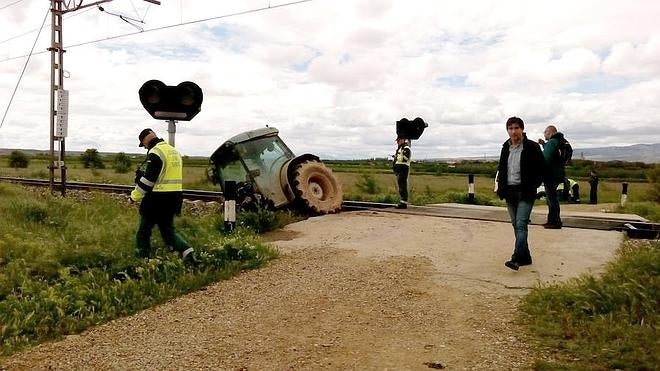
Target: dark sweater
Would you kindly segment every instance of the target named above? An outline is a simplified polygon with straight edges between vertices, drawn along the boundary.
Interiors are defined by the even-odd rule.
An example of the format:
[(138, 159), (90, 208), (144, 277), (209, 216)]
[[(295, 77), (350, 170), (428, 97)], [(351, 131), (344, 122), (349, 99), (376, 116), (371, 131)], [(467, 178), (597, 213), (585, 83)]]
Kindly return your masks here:
[(556, 184), (561, 183), (565, 177), (565, 169), (559, 153), (559, 144), (563, 141), (564, 137), (561, 132), (556, 132), (543, 146), (543, 154), (546, 165), (546, 172), (544, 181)]
[[(522, 142), (523, 148), (521, 155), (520, 165), (521, 171), (521, 186), (522, 198), (530, 200), (536, 198), (537, 189), (542, 182), (545, 169), (545, 161), (539, 144), (530, 140), (525, 137)], [(502, 146), (498, 168), (498, 188), (497, 193), (501, 200), (506, 198), (508, 186), (507, 184), (508, 160), (510, 144), (508, 139)]]

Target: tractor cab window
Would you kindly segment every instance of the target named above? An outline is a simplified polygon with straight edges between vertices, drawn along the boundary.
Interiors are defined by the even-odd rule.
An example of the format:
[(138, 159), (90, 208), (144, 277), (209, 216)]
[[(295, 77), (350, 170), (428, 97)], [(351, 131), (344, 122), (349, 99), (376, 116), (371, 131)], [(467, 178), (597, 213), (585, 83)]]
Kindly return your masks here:
[(246, 181), (246, 173), (245, 169), (240, 161), (234, 161), (225, 165), (222, 172), (224, 176), (223, 175), (225, 181), (229, 180), (230, 181)]
[(277, 162), (282, 159), (286, 159), (290, 158), (289, 154), (290, 150), (288, 148), (284, 147), (282, 142), (277, 140), (272, 140), (265, 144), (261, 150), (260, 157), (263, 162), (267, 164), (273, 164)]
[(224, 191), (224, 182), (229, 181), (233, 181), (239, 184), (242, 182), (250, 181), (249, 180), (248, 174), (240, 158), (236, 157), (235, 159), (229, 160), (224, 163), (221, 167), (218, 172), (218, 176), (221, 187)]
[(247, 171), (247, 175), (253, 183), (255, 189), (268, 199), (277, 201), (283, 197), (280, 173), (286, 162), (295, 157), (290, 149), (276, 136), (269, 136), (238, 143), (235, 146), (238, 156), (242, 159), (244, 166)]
[(237, 144), (236, 148), (245, 165), (250, 173), (255, 178), (262, 177), (266, 177), (270, 178), (272, 174), (278, 174), (281, 167), (288, 159), (293, 158), (293, 154), (277, 136), (272, 137), (267, 137)]

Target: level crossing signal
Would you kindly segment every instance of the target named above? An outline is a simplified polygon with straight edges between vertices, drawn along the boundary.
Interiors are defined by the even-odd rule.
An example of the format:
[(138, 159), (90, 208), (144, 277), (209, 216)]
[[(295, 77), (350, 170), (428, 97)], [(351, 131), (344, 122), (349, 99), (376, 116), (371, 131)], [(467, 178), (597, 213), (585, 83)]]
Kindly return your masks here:
[(416, 117), (415, 119), (411, 120), (404, 118), (396, 122), (396, 133), (398, 138), (412, 139), (416, 140), (420, 138), (425, 129), (429, 126), (422, 118)]
[(201, 88), (195, 83), (188, 81), (183, 82), (175, 86), (169, 86), (158, 80), (149, 80), (143, 84), (139, 91), (139, 95), (140, 101), (149, 114), (155, 119), (164, 120), (189, 121), (193, 118), (200, 112), (203, 99), (203, 94)]

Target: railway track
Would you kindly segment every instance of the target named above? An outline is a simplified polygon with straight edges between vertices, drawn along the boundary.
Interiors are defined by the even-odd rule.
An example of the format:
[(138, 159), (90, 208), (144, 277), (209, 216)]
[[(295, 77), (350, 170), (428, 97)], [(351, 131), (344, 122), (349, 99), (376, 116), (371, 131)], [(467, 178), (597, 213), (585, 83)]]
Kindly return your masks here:
[[(509, 217), (505, 208), (491, 206), (456, 204), (443, 204), (419, 206), (411, 206), (406, 209), (394, 209), (395, 204), (345, 200), (342, 204), (342, 211), (352, 211), (367, 210), (426, 216), (501, 222), (510, 223)], [(578, 213), (562, 212), (563, 227), (588, 229), (625, 231), (632, 238), (644, 238), (655, 239), (660, 238), (660, 223), (650, 223), (645, 219), (636, 215), (608, 213)], [(67, 182), (66, 187), (70, 190), (97, 191), (114, 193), (129, 194), (134, 186), (124, 185), (78, 182)], [(223, 202), (223, 193), (216, 191), (190, 190), (183, 190), (183, 198), (194, 201), (198, 200), (206, 202), (214, 201)], [(44, 179), (33, 179), (6, 177), (0, 177), (0, 181), (10, 182), (28, 186), (49, 187), (49, 181)], [(533, 211), (531, 217), (531, 224), (541, 225), (545, 222), (545, 212)], [(55, 184), (56, 188), (60, 187), (59, 183)]]
[[(75, 182), (66, 182), (66, 189), (69, 190), (95, 191), (124, 194), (128, 195), (134, 188), (134, 186), (128, 185), (107, 184), (99, 183)], [(222, 192), (197, 190), (183, 190), (183, 195), (184, 199), (193, 200), (198, 200), (208, 202), (213, 201), (222, 202)], [(0, 177), (0, 181), (9, 182), (29, 186), (48, 187), (50, 183), (49, 180), (6, 177)], [(57, 190), (60, 190), (61, 184), (56, 182), (54, 185)]]
[[(378, 210), (382, 212), (387, 212), (462, 219), (467, 219), (510, 223), (510, 218), (505, 207), (461, 204), (440, 204), (420, 206), (410, 206), (406, 209), (395, 209), (393, 204), (352, 201), (343, 201), (342, 210)], [(585, 229), (625, 231), (630, 238), (653, 239), (660, 239), (660, 223), (650, 223), (644, 218), (633, 214), (566, 212), (562, 211), (562, 221), (564, 227)], [(547, 212), (545, 208), (538, 208), (541, 210), (532, 210), (531, 218), (531, 225), (541, 225), (546, 222)]]

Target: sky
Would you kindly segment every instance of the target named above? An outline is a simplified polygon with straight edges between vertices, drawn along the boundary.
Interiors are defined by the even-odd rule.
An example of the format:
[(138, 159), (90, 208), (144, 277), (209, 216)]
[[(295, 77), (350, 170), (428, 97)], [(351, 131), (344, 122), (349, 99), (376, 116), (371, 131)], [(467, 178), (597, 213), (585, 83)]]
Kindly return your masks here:
[[(651, 0), (591, 1), (314, 0), (299, 2), (252, 0), (162, 0), (159, 6), (143, 0), (116, 0), (96, 6), (65, 13), (63, 22), (65, 89), (70, 92), (66, 150), (140, 153), (137, 136), (143, 128), (150, 127), (167, 140), (167, 122), (152, 119), (139, 102), (138, 91), (144, 82), (155, 79), (172, 86), (188, 80), (200, 85), (204, 95), (201, 112), (189, 122), (177, 122), (176, 146), (184, 156), (210, 156), (225, 140), (241, 132), (267, 126), (279, 128), (281, 137), (296, 154), (313, 153), (324, 159), (360, 159), (391, 156), (395, 150), (395, 123), (402, 118), (422, 117), (430, 126), (412, 143), (413, 159), (497, 156), (507, 136), (505, 122), (510, 115), (523, 118), (529, 139), (539, 139), (548, 124), (554, 124), (571, 142), (574, 149), (660, 143), (660, 2)], [(48, 150), (50, 143), (50, 52), (50, 0), (0, 0), (0, 114), (4, 114), (24, 67), (24, 72), (0, 130), (0, 148)], [(47, 14), (44, 29), (36, 37)], [(72, 6), (81, 1), (64, 0)], [(25, 62), (34, 44), (34, 54)]]

